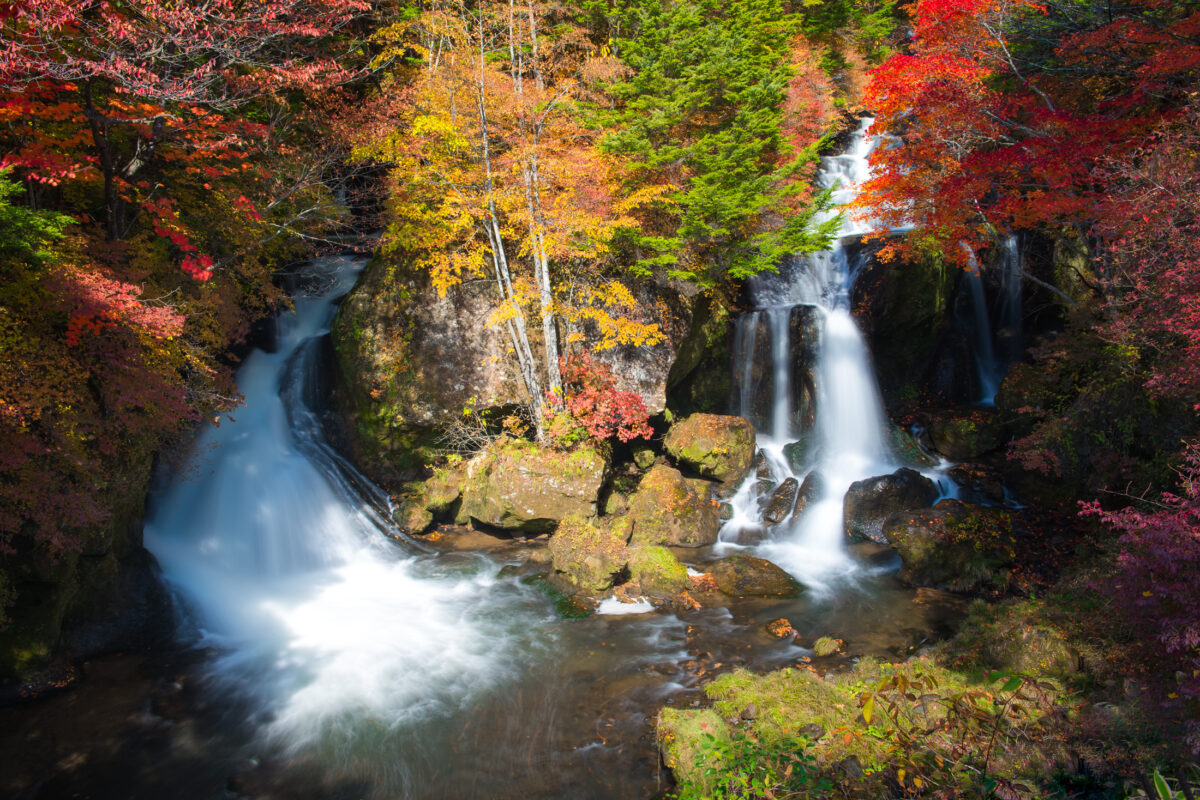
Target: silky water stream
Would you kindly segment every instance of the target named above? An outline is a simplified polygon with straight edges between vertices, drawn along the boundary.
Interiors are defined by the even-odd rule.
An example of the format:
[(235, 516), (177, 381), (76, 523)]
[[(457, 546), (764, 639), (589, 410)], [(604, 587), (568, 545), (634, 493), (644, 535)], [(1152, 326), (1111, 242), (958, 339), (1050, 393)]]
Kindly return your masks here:
[[(84, 666), (84, 678), (72, 692), (0, 711), (0, 746), (8, 759), (0, 774), (0, 793), (21, 798), (95, 797), (482, 798), (649, 798), (670, 785), (652, 742), (653, 717), (661, 705), (698, 706), (706, 680), (738, 665), (760, 670), (794, 664), (810, 655), (801, 645), (827, 635), (847, 641), (840, 658), (901, 655), (946, 632), (959, 611), (898, 585), (887, 567), (864, 570), (841, 543), (841, 495), (851, 481), (895, 468), (870, 366), (846, 299), (852, 267), (839, 247), (754, 288), (762, 310), (741, 321), (739, 342), (761, 329), (787, 331), (797, 305), (815, 309), (820, 335), (814, 422), (805, 438), (794, 406), (785, 340), (775, 335), (775, 388), (759, 425), (759, 442), (776, 476), (823, 472), (826, 487), (804, 517), (787, 521), (757, 548), (810, 586), (801, 599), (751, 601), (679, 615), (659, 612), (561, 620), (549, 599), (501, 570), (524, 559), (520, 542), (492, 551), (434, 553), (406, 538), (389, 522), (386, 497), (326, 443), (321, 424), (321, 348), (339, 298), (351, 288), (363, 263), (345, 257), (310, 264), (293, 312), (280, 318), (277, 349), (252, 353), (237, 375), (246, 404), (200, 434), (189, 462), (154, 497), (145, 537), (177, 602), (178, 644), (146, 654), (108, 657)], [(869, 142), (860, 130), (848, 155), (826, 160), (825, 180), (863, 168)], [(722, 533), (727, 541), (758, 512), (752, 481), (733, 500), (737, 513)], [(786, 616), (800, 633), (797, 644), (771, 639), (762, 624)], [(713, 552), (679, 553), (700, 569)], [(803, 456), (788, 458), (787, 444), (803, 439)]]

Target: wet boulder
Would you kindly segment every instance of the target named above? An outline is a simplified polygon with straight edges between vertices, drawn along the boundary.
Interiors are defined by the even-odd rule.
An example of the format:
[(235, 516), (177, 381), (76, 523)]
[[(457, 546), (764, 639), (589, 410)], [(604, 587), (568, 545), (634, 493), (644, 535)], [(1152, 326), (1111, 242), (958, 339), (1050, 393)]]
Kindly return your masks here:
[(702, 475), (728, 484), (740, 482), (750, 471), (754, 463), (755, 445), (755, 430), (749, 421), (740, 417), (706, 414), (693, 414), (670, 428), (664, 440), (665, 449), (677, 462), (685, 465)]
[(985, 409), (974, 409), (965, 413), (947, 413), (936, 416), (930, 422), (928, 430), (935, 449), (949, 459), (956, 461), (972, 460), (995, 450), (1003, 443), (1002, 427), (994, 411)]
[(460, 514), (479, 523), (497, 528), (538, 533), (548, 532), (568, 516), (595, 517), (600, 493), (607, 476), (609, 467), (607, 456), (598, 449), (585, 445), (566, 452), (543, 447), (525, 441), (504, 439), (492, 444), (468, 463), (465, 473)]
[(902, 468), (891, 474), (869, 478), (852, 484), (843, 499), (844, 527), (847, 536), (854, 541), (868, 540), (881, 544), (888, 543), (882, 532), (883, 521), (893, 514), (910, 509), (928, 508), (938, 499), (939, 491), (933, 482), (912, 469)]
[(643, 594), (658, 598), (672, 597), (687, 588), (689, 584), (687, 568), (667, 548), (660, 546), (646, 546), (633, 549), (629, 558), (628, 565), (631, 580), (637, 582)]
[(601, 593), (613, 585), (615, 576), (625, 568), (630, 556), (626, 543), (629, 533), (629, 524), (602, 525), (575, 515), (563, 520), (551, 538), (548, 547), (553, 567), (571, 586), (589, 594)]
[(402, 531), (409, 534), (418, 535), (426, 532), (434, 524), (434, 515), (415, 499), (411, 499), (397, 506), (393, 514), (393, 519)]
[(806, 476), (798, 492), (793, 512), (797, 516), (801, 514), (824, 495), (826, 489), (824, 477), (814, 470)]
[(736, 555), (721, 559), (709, 565), (709, 572), (715, 580), (721, 591), (734, 597), (794, 597), (800, 595), (802, 588), (799, 583), (780, 567), (764, 559), (743, 555)]
[(712, 495), (710, 485), (703, 481), (685, 479), (679, 471), (664, 464), (657, 464), (646, 473), (630, 501), (629, 517), (633, 525), (632, 543), (637, 546), (662, 545), (697, 547), (715, 543), (720, 529), (720, 504)]
[(465, 469), (461, 464), (450, 467), (435, 470), (433, 475), (421, 484), (418, 494), (420, 505), (434, 515), (439, 516), (450, 514), (462, 496), (463, 485), (466, 477)]
[(774, 490), (768, 498), (763, 516), (764, 521), (770, 524), (777, 524), (783, 521), (791, 512), (795, 504), (800, 485), (798, 480), (793, 477), (789, 477)]
[(1016, 531), (1012, 515), (1004, 509), (971, 505), (955, 500), (944, 500), (933, 508), (912, 510), (890, 515), (882, 526), (883, 535), (899, 554), (903, 565), (899, 577), (913, 585), (962, 592), (972, 591), (989, 586), (1002, 586), (1007, 580), (1007, 568), (1014, 556)]

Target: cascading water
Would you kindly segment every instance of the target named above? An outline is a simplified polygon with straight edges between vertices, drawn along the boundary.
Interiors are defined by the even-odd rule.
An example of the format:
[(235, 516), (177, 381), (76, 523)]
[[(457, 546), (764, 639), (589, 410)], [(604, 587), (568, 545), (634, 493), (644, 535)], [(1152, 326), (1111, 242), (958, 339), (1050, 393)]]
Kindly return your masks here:
[[(811, 587), (821, 588), (834, 576), (854, 570), (844, 545), (842, 504), (845, 493), (853, 481), (890, 472), (897, 466), (888, 443), (888, 429), (865, 343), (850, 311), (849, 295), (854, 273), (845, 245), (870, 230), (870, 226), (845, 216), (831, 251), (791, 259), (778, 274), (754, 279), (750, 296), (758, 309), (739, 318), (735, 335), (735, 357), (743, 361), (735, 372), (737, 411), (755, 423), (773, 485), (790, 478), (819, 480), (819, 487), (803, 513), (787, 517), (757, 549)], [(866, 133), (872, 120), (864, 119), (845, 154), (823, 158), (818, 179), (823, 187), (833, 188), (833, 201), (840, 206), (854, 198), (855, 186), (868, 176), (867, 159), (875, 143)], [(747, 530), (761, 529), (763, 498), (757, 476), (750, 476), (732, 501), (734, 515), (721, 531), (723, 542), (736, 542)], [(800, 342), (794, 340), (792, 319), (814, 323), (798, 335), (817, 338), (811, 383), (816, 397), (803, 390), (810, 384), (794, 374), (794, 354)], [(810, 431), (808, 419), (797, 420), (793, 398), (800, 395), (815, 406)], [(767, 393), (762, 384), (770, 380), (773, 404), (768, 414), (755, 403)], [(765, 334), (771, 340), (766, 348), (760, 340)], [(769, 370), (762, 362), (764, 354), (770, 359)]]
[[(205, 673), (214, 693), (245, 713), (238, 729), (249, 728), (255, 760), (264, 748), (284, 759), (316, 759), (318, 771), (363, 785), (353, 796), (405, 797), (494, 796), (495, 785), (506, 786), (505, 796), (563, 796), (573, 773), (600, 773), (578, 797), (637, 795), (654, 776), (652, 764), (639, 773), (613, 767), (629, 757), (620, 747), (595, 746), (594, 706), (580, 696), (602, 692), (602, 681), (572, 679), (570, 670), (599, 670), (620, 677), (620, 692), (607, 702), (629, 704), (617, 741), (640, 739), (645, 722), (636, 709), (676, 689), (685, 626), (675, 617), (655, 615), (633, 624), (606, 616), (586, 625), (564, 625), (540, 591), (499, 575), (503, 564), (473, 553), (424, 555), (388, 522), (385, 497), (326, 444), (311, 398), (320, 340), (329, 328), (337, 299), (351, 288), (361, 265), (347, 258), (315, 262), (310, 278), (325, 285), (295, 299), (295, 314), (281, 317), (278, 352), (252, 352), (237, 376), (246, 405), (200, 435), (190, 467), (158, 495), (144, 538), (181, 603), (182, 616), (195, 641), (216, 652)], [(468, 769), (457, 768), (452, 753), (471, 761)], [(304, 796), (329, 796), (316, 784)], [(560, 716), (561, 730), (547, 721)]]
[(967, 324), (980, 388), (980, 404), (992, 405), (1008, 367), (1020, 357), (1021, 349), (1023, 263), (1018, 238), (1014, 235), (1006, 238), (1001, 244), (997, 267), (998, 271), (1000, 294), (995, 316), (990, 311), (982, 274), (973, 252), (969, 252), (969, 266), (965, 276), (971, 300), (971, 318)]

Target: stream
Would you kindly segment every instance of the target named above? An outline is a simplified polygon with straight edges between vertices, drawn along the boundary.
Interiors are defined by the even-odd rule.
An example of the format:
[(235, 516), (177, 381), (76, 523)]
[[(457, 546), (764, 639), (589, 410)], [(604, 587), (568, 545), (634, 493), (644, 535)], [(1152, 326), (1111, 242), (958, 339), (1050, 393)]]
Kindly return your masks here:
[[(237, 375), (246, 404), (201, 432), (188, 463), (155, 494), (144, 538), (176, 600), (179, 640), (161, 651), (105, 657), (84, 665), (84, 678), (69, 692), (0, 710), (1, 793), (18, 798), (268, 798), (650, 798), (672, 785), (653, 744), (653, 722), (661, 705), (698, 706), (707, 680), (738, 665), (761, 670), (808, 662), (807, 644), (827, 635), (847, 643), (828, 669), (864, 655), (903, 656), (950, 631), (960, 608), (898, 584), (889, 550), (841, 544), (840, 498), (850, 481), (892, 468), (872, 373), (844, 297), (851, 273), (837, 249), (807, 261), (824, 272), (794, 268), (754, 289), (762, 300), (754, 325), (781, 330), (795, 304), (819, 304), (823, 341), (815, 429), (818, 442), (801, 470), (783, 457), (783, 446), (796, 439), (786, 365), (774, 367), (780, 392), (766, 421), (755, 419), (772, 471), (800, 477), (817, 467), (827, 473), (826, 490), (805, 520), (790, 521), (757, 548), (805, 581), (812, 591), (796, 600), (754, 600), (682, 614), (658, 612), (562, 620), (547, 597), (502, 570), (525, 560), (528, 548), (515, 540), (479, 551), (434, 552), (406, 537), (390, 523), (386, 497), (326, 442), (321, 423), (319, 354), (339, 299), (351, 288), (364, 262), (349, 257), (319, 259), (308, 266), (293, 312), (280, 316), (275, 352), (253, 351)], [(731, 547), (757, 501), (744, 490), (722, 544), (680, 555), (694, 567)], [(770, 638), (763, 625), (785, 616), (799, 632), (796, 645)]]

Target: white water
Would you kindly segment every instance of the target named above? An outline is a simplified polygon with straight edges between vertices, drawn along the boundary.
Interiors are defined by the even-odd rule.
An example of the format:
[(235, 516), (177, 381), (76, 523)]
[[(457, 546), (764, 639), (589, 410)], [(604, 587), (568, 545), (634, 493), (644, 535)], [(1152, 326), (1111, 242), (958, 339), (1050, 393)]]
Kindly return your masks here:
[[(854, 481), (891, 472), (897, 467), (888, 443), (888, 427), (865, 343), (848, 306), (853, 273), (844, 245), (872, 229), (870, 222), (846, 216), (830, 251), (792, 259), (777, 275), (755, 279), (750, 290), (759, 310), (739, 318), (735, 339), (735, 358), (742, 359), (737, 396), (741, 403), (738, 413), (751, 419), (759, 430), (758, 440), (776, 484), (789, 476), (801, 480), (813, 471), (823, 477), (825, 489), (802, 515), (785, 518), (756, 549), (812, 588), (827, 588), (830, 580), (853, 571), (855, 566), (845, 550), (842, 507), (844, 493)], [(819, 315), (819, 341), (816, 365), (816, 409), (812, 433), (798, 430), (793, 417), (793, 342), (789, 341), (789, 316), (797, 306), (812, 306)], [(823, 158), (818, 179), (823, 187), (832, 187), (835, 204), (842, 205), (853, 199), (856, 186), (868, 177), (867, 159), (876, 142), (866, 135), (871, 120), (865, 119), (855, 133), (845, 154)], [(762, 526), (762, 498), (753, 474), (733, 498), (734, 515), (721, 531), (724, 543), (734, 542), (744, 530)], [(756, 345), (764, 327), (769, 331), (773, 406), (768, 427), (753, 405), (760, 388), (753, 385)], [(784, 447), (804, 436), (811, 443), (803, 463), (789, 463)]]
[(344, 258), (317, 265), (327, 284), (314, 295), (296, 298), (296, 313), (281, 318), (278, 352), (254, 351), (237, 375), (246, 405), (202, 433), (187, 477), (177, 479), (158, 499), (144, 536), (202, 638), (222, 652), (214, 667), (216, 678), (255, 696), (267, 736), (293, 751), (318, 743), (328, 749), (351, 751), (360, 737), (453, 713), (517, 673), (520, 663), (514, 653), (542, 647), (531, 632), (544, 604), (535, 604), (533, 611), (514, 612), (513, 604), (530, 600), (516, 583), (496, 581), (498, 566), (484, 559), (454, 564), (421, 557), (386, 520), (386, 500), (323, 442), (318, 419), (304, 400), (319, 337), (327, 332), (336, 300), (351, 287), (361, 264)]

